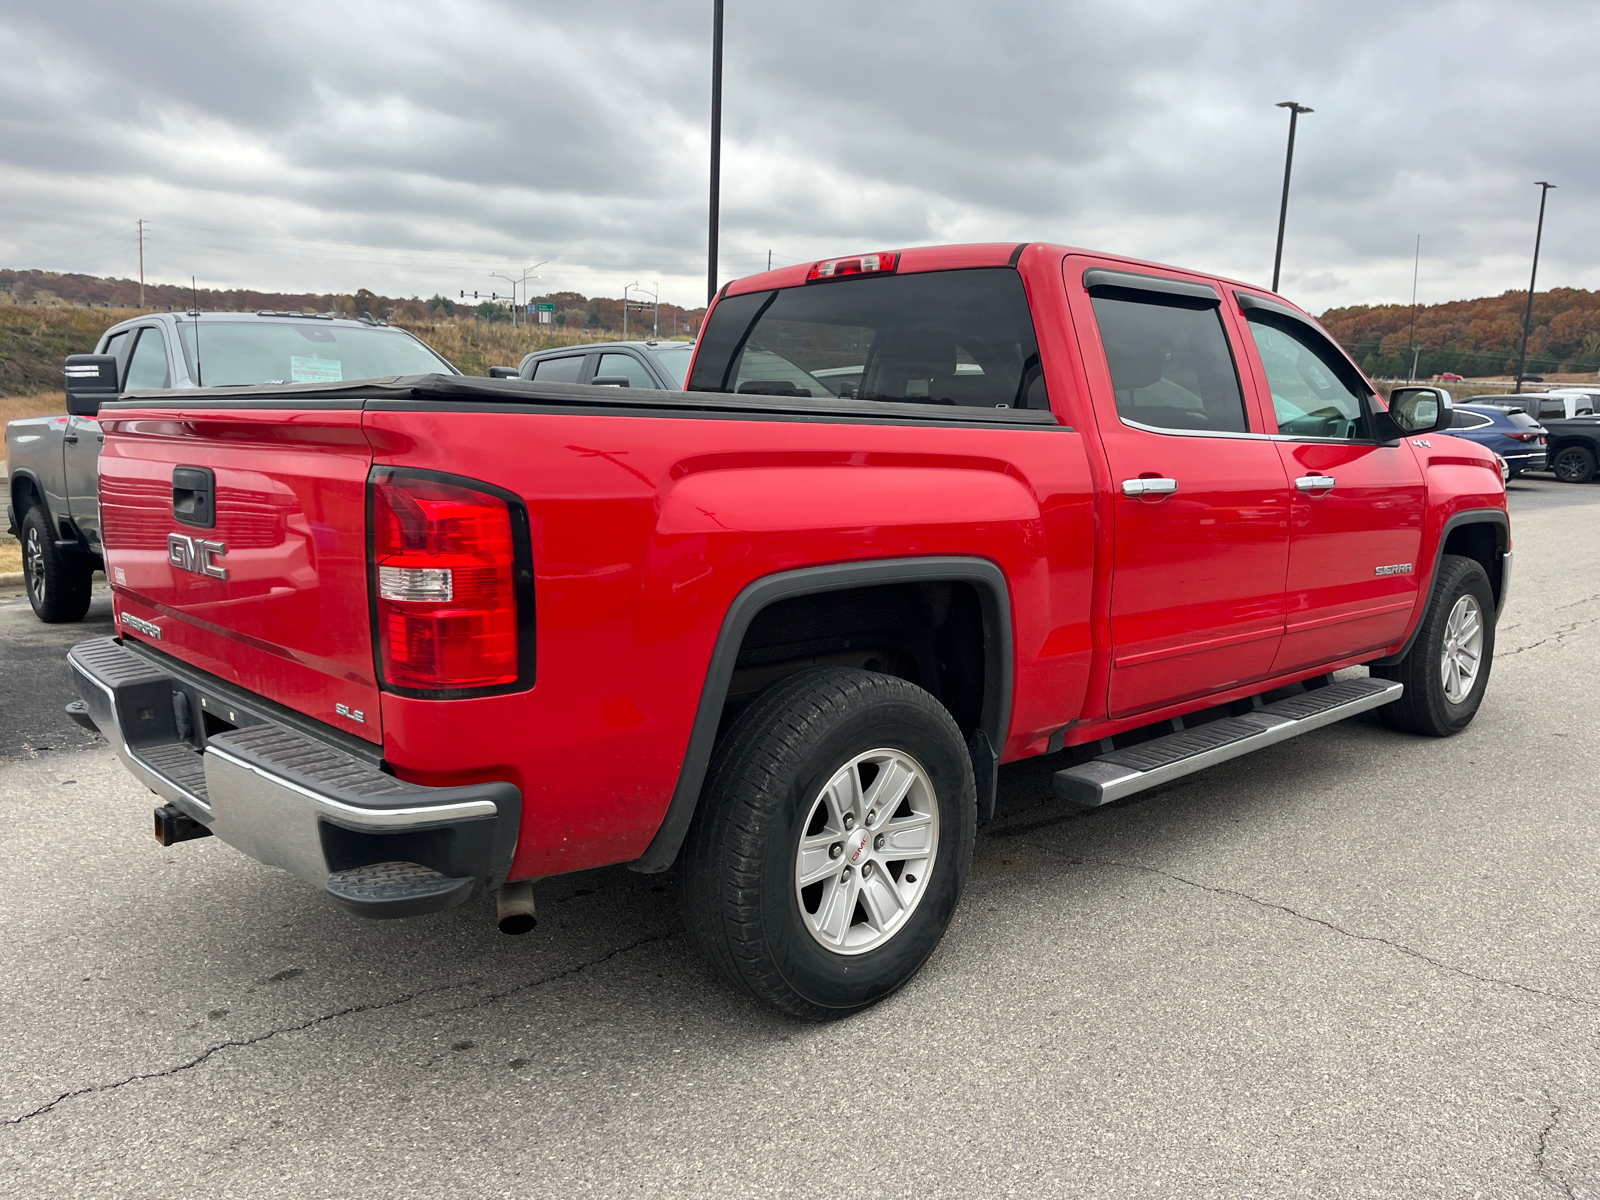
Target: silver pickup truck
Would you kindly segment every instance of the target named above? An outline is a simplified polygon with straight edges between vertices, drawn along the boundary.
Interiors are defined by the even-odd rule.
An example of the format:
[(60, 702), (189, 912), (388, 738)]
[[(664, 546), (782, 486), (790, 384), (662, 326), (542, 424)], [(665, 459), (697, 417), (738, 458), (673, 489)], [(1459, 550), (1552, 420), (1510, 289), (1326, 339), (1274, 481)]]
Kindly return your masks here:
[(36, 616), (48, 623), (80, 621), (89, 607), (93, 573), (102, 567), (97, 463), (103, 439), (97, 417), (99, 404), (135, 392), (160, 389), (352, 380), (432, 373), (461, 374), (419, 339), (366, 317), (358, 321), (309, 314), (263, 311), (255, 313), (155, 313), (115, 324), (103, 334), (93, 354), (68, 356), (65, 367), (67, 415), (21, 419), (6, 424), (7, 529), (22, 542), (25, 587)]

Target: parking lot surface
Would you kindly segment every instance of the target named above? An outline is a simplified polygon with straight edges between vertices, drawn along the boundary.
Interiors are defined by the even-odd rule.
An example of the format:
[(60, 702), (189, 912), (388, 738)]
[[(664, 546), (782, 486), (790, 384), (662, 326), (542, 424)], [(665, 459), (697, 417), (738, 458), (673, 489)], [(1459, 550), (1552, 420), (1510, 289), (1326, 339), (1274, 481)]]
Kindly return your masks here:
[(19, 1196), (522, 1196), (710, 1194), (736, 1196), (1582, 1196), (1600, 1193), (1600, 826), (1595, 817), (1600, 746), (1600, 489), (1535, 480), (1511, 485), (1516, 570), (1484, 710), (1467, 733), (1445, 742), (1411, 738), (1359, 717), (1088, 815), (1053, 799), (1048, 758), (1004, 768), (1000, 818), (981, 829), (971, 886), (940, 950), (910, 986), (866, 1013), (832, 1026), (797, 1025), (715, 983), (682, 937), (671, 880), (609, 869), (539, 883), (540, 926), (520, 940), (497, 934), (488, 901), (412, 922), (364, 923), (336, 911), (309, 888), (210, 839), (162, 850), (150, 837), (151, 800), (109, 753), (56, 715), (70, 696), (60, 658), (71, 641), (110, 630), (103, 596), (85, 625), (44, 629), (21, 600), (0, 600), (0, 850), (6, 864), (0, 927), (0, 1193)]

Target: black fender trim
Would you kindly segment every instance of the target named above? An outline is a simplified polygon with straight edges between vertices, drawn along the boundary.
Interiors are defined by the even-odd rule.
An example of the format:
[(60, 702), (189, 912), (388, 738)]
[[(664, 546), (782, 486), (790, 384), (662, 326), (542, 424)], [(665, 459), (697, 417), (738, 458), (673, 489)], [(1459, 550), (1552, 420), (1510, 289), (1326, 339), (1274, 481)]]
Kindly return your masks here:
[[(1424, 603), (1430, 602), (1442, 564), (1444, 547), (1453, 531), (1459, 527), (1480, 524), (1491, 524), (1497, 526), (1499, 551), (1503, 559), (1510, 547), (1510, 525), (1508, 512), (1500, 509), (1467, 509), (1448, 518), (1439, 536), (1428, 589)], [(1420, 615), (1404, 645), (1398, 653), (1373, 660), (1369, 665), (1387, 666), (1397, 663), (1407, 655), (1420, 631), (1422, 620)], [(1500, 595), (1504, 595), (1503, 565)]]
[(936, 581), (960, 581), (975, 584), (983, 612), (984, 694), (977, 737), (984, 738), (987, 763), (974, 762), (980, 817), (986, 819), (994, 812), (998, 753), (992, 747), (1003, 747), (1009, 729), (1013, 671), (1011, 616), (1008, 585), (1002, 570), (988, 559), (949, 556), (874, 560), (805, 568), (766, 576), (747, 585), (728, 607), (713, 652), (679, 777), (662, 823), (643, 855), (628, 866), (644, 874), (665, 871), (674, 863), (686, 835), (704, 783), (739, 650), (752, 619), (769, 604), (791, 597), (889, 583)]

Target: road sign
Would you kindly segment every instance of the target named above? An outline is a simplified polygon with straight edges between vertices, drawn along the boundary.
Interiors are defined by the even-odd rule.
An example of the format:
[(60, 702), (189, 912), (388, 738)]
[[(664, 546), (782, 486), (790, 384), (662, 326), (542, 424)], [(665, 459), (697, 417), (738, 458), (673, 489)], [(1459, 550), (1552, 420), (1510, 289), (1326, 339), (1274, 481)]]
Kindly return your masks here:
[(534, 307), (537, 312), (544, 313), (553, 313), (555, 310), (555, 305), (552, 303), (537, 303)]

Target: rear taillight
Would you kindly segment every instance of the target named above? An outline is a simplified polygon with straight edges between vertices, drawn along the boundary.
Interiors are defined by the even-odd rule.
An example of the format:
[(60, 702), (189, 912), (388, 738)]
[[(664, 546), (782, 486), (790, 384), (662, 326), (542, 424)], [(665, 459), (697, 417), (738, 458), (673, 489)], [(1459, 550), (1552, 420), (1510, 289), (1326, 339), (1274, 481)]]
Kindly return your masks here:
[(898, 258), (897, 252), (879, 252), (881, 253), (818, 261), (809, 270), (805, 281), (809, 283), (856, 275), (883, 273), (894, 273)]
[(438, 695), (484, 690), (508, 690), (531, 684), (532, 580), (525, 511), (513, 497), (465, 480), (379, 468), (371, 480), (371, 567), (376, 649), (382, 683), (391, 690)]
[(1532, 442), (1539, 440), (1536, 434), (1524, 432), (1511, 432), (1506, 435), (1521, 442)]

